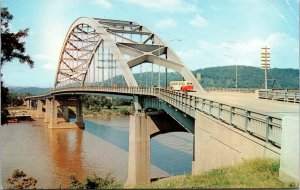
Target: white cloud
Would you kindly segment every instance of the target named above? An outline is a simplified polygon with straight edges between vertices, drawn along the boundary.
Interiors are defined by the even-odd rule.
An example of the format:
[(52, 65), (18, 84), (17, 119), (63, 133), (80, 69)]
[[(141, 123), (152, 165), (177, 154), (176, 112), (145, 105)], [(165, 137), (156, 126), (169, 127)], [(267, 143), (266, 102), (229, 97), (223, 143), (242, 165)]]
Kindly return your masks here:
[(165, 18), (167, 19), (160, 20), (156, 23), (155, 28), (160, 29), (176, 28), (177, 26), (177, 24), (173, 19), (169, 18)]
[(261, 47), (267, 46), (271, 48), (271, 68), (299, 68), (298, 52), (299, 50), (298, 45), (298, 41), (294, 38), (283, 33), (274, 33), (269, 35), (266, 39), (256, 38), (250, 39), (246, 41), (229, 42), (213, 43), (203, 40), (199, 40), (195, 48), (189, 49), (185, 51), (179, 51), (177, 52), (182, 59), (190, 69), (194, 70), (194, 69), (217, 66), (234, 65), (234, 64), (243, 65), (253, 66), (258, 67), (260, 66), (260, 51)]
[(124, 2), (136, 5), (149, 9), (156, 11), (173, 12), (194, 12), (198, 10), (198, 9), (195, 5), (191, 4), (191, 1), (179, 0), (123, 0)]
[(100, 5), (104, 8), (109, 9), (112, 7), (112, 3), (108, 0), (95, 0), (95, 4), (96, 3)]
[(44, 68), (48, 70), (56, 70), (57, 68), (57, 64), (53, 63), (47, 63), (43, 65), (43, 69)]
[(36, 63), (41, 64), (43, 68), (49, 70), (49, 69), (51, 70), (55, 70), (57, 67), (57, 58), (53, 57), (52, 57), (48, 54), (35, 54), (37, 55), (33, 55), (33, 58)]
[(193, 26), (199, 27), (203, 27), (207, 25), (207, 23), (206, 19), (205, 19), (199, 15), (197, 13), (196, 17), (193, 18), (189, 23)]

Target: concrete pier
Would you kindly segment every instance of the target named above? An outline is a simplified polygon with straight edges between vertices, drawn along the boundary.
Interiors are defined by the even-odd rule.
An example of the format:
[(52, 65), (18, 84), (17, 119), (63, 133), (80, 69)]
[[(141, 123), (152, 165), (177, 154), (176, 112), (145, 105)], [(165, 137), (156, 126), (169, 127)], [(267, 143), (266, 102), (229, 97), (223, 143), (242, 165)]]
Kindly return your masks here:
[(128, 165), (128, 178), (126, 184), (127, 187), (131, 187), (137, 185), (150, 183), (150, 131), (147, 125), (147, 119), (144, 113), (136, 113), (130, 116), (129, 137), (129, 142)]
[(83, 120), (82, 109), (82, 102), (80, 98), (77, 99), (76, 110), (76, 122), (75, 122), (78, 127), (82, 129), (86, 128), (85, 127)]
[(69, 111), (68, 106), (63, 106), (62, 109), (63, 113), (63, 117), (66, 122), (69, 122)]
[(51, 100), (50, 99), (46, 99), (45, 102), (45, 116), (44, 121), (45, 123), (49, 123), (50, 122), (51, 112)]
[(43, 104), (42, 100), (37, 100), (37, 106), (35, 118), (38, 119), (43, 118), (44, 117), (43, 108)]
[(52, 98), (50, 104), (51, 112), (50, 121), (48, 127), (49, 128), (58, 128), (58, 117), (57, 117), (59, 102), (54, 98)]
[(151, 182), (151, 173), (150, 150), (150, 139), (155, 136), (161, 134), (171, 132), (179, 131), (188, 132), (172, 118), (164, 112), (155, 112), (147, 113), (141, 112), (143, 113), (136, 113), (130, 116), (129, 137), (128, 165), (128, 178), (125, 186), (129, 187), (133, 187), (137, 185), (147, 184)]

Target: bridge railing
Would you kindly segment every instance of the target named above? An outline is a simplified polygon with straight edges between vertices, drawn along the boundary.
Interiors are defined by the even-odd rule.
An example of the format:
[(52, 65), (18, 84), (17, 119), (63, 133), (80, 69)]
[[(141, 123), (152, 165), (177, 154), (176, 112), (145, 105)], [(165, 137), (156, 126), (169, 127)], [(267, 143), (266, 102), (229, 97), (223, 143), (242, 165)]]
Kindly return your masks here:
[(195, 116), (195, 111), (199, 111), (216, 119), (221, 121), (242, 131), (246, 133), (261, 139), (276, 146), (280, 147), (281, 143), (281, 125), (282, 119), (279, 117), (260, 113), (254, 110), (250, 110), (239, 106), (235, 106), (204, 98), (193, 96), (186, 94), (172, 91), (164, 90), (159, 90), (159, 98), (172, 105), (176, 108), (193, 117)]
[[(151, 87), (104, 87), (100, 86), (96, 87), (75, 87), (53, 90), (52, 95), (65, 92), (91, 92), (114, 93), (130, 95), (137, 95), (152, 96), (160, 99), (177, 109), (190, 116), (195, 118), (195, 112), (198, 111), (203, 113), (229, 125), (246, 133), (261, 139), (274, 145), (280, 147), (281, 143), (281, 123), (282, 121), (280, 117), (262, 113), (239, 106), (231, 105), (210, 99), (191, 95), (184, 93)], [(49, 96), (50, 94), (45, 95)]]
[(274, 100), (279, 101), (290, 102), (295, 103), (299, 103), (299, 98), (300, 94), (299, 91), (283, 90), (265, 90), (261, 89), (256, 92), (258, 94), (258, 98)]

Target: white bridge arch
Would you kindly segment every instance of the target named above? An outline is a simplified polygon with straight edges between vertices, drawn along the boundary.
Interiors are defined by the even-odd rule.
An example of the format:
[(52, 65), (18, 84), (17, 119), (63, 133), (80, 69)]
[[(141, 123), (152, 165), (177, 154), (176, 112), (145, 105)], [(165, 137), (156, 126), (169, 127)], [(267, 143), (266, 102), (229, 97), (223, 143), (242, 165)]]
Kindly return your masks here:
[[(203, 89), (197, 80), (171, 48), (170, 48), (154, 33), (143, 26), (135, 22), (127, 21), (83, 17), (76, 20), (71, 26), (65, 38), (59, 59), (55, 80), (54, 89), (59, 88), (72, 86), (99, 85), (103, 85), (108, 84), (113, 85), (113, 79), (118, 80), (123, 80), (124, 84), (128, 86), (139, 86), (133, 75), (131, 68), (144, 63), (150, 63), (171, 69), (177, 72), (186, 80), (193, 82), (195, 91), (203, 91)], [(116, 77), (121, 75), (121, 78)]]

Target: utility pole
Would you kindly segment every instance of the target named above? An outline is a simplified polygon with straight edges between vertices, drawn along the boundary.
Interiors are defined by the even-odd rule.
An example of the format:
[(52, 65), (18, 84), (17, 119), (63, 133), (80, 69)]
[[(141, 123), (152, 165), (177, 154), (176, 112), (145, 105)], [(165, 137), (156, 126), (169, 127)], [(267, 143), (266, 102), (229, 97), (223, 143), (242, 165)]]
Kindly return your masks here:
[(265, 47), (261, 48), (261, 68), (264, 69), (265, 73), (264, 72), (265, 78), (264, 76), (265, 82), (265, 90), (269, 89), (268, 88), (267, 83), (267, 70), (270, 69), (270, 47), (269, 49), (266, 45)]

